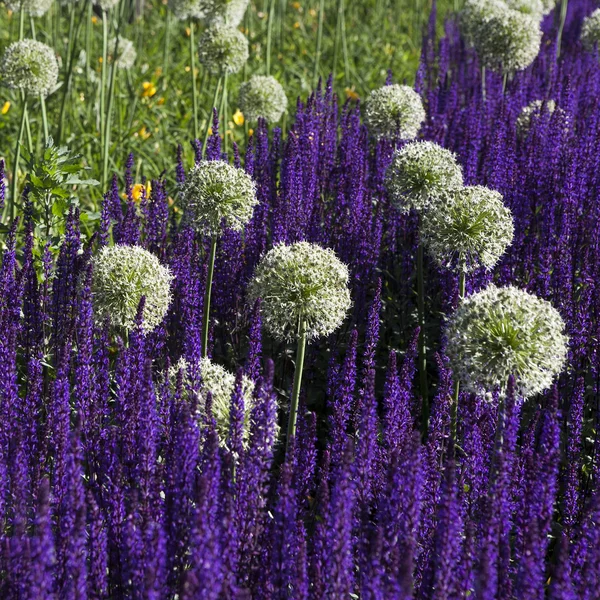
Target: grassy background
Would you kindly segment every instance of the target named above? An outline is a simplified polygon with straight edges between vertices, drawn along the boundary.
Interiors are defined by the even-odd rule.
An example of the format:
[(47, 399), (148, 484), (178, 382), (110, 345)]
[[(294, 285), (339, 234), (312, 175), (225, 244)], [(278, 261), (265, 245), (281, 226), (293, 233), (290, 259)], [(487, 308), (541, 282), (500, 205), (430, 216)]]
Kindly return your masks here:
[[(265, 73), (269, 8), (273, 9), (271, 72), (285, 87), (289, 101), (289, 111), (282, 123), (284, 128), (292, 120), (296, 97), (305, 98), (314, 87), (316, 78), (333, 72), (335, 88), (340, 97), (363, 98), (370, 90), (383, 84), (388, 69), (392, 69), (396, 80), (412, 83), (419, 61), (421, 34), (429, 16), (431, 0), (346, 0), (342, 21), (339, 0), (254, 0), (241, 26), (250, 39), (251, 55), (244, 72), (229, 78), (228, 104), (226, 108), (228, 140), (244, 144), (250, 124), (234, 123), (238, 85), (247, 76)], [(135, 68), (117, 73), (115, 107), (113, 114), (109, 169), (121, 173), (128, 152), (136, 154), (136, 182), (144, 176), (155, 177), (166, 169), (172, 173), (176, 146), (182, 143), (190, 160), (193, 132), (190, 57), (190, 24), (168, 16), (167, 4), (147, 0), (143, 18), (126, 20), (122, 25), (122, 35), (134, 41), (138, 55)], [(77, 41), (78, 57), (67, 101), (62, 142), (83, 155), (94, 177), (101, 178), (102, 149), (99, 98), (102, 45), (102, 23), (100, 15), (90, 7), (83, 12), (82, 24)], [(52, 46), (65, 64), (68, 49), (70, 13), (74, 6), (76, 22), (82, 7), (81, 2), (70, 5), (54, 4), (49, 13), (35, 22), (37, 38)], [(5, 158), (10, 172), (20, 115), (18, 95), (0, 86), (0, 127), (0, 157)], [(205, 130), (212, 103), (216, 78), (205, 75), (198, 66), (200, 132)], [(0, 52), (18, 36), (18, 18), (0, 4)], [(50, 134), (56, 136), (63, 90), (59, 89), (47, 99)], [(43, 140), (39, 101), (33, 99), (29, 110), (33, 137), (40, 149)], [(438, 0), (438, 24), (440, 28), (447, 11), (454, 10), (456, 0)], [(318, 72), (315, 68), (321, 7), (323, 7), (322, 44)], [(194, 23), (197, 41), (203, 26)], [(25, 25), (25, 37), (32, 35), (28, 20)], [(100, 188), (92, 192), (92, 199), (99, 198)], [(113, 32), (116, 25), (114, 16), (110, 25)]]

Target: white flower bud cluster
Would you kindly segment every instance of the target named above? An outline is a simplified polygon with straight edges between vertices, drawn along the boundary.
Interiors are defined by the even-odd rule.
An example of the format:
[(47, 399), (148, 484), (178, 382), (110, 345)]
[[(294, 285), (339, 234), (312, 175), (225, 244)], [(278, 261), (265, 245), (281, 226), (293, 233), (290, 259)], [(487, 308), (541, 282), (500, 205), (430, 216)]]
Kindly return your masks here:
[[(128, 70), (134, 67), (137, 56), (137, 52), (133, 43), (133, 42), (126, 38), (120, 36), (118, 40), (117, 55), (115, 62), (115, 66), (119, 69)], [(114, 52), (114, 49), (117, 42), (116, 38), (109, 39), (108, 46), (109, 52)]]
[(600, 7), (583, 20), (583, 22), (580, 36), (580, 40), (585, 49), (589, 52), (593, 52), (600, 44)]
[(22, 9), (25, 14), (34, 17), (42, 17), (50, 9), (53, 0), (8, 0), (6, 3), (7, 8), (13, 12), (18, 14)]
[(236, 28), (227, 24), (217, 23), (212, 23), (204, 32), (200, 39), (198, 50), (200, 63), (211, 73), (218, 75), (231, 74), (239, 72), (247, 61), (249, 56), (248, 39)]
[(238, 104), (246, 119), (250, 121), (255, 121), (261, 118), (265, 119), (268, 123), (274, 123), (278, 121), (286, 110), (288, 102), (285, 92), (281, 84), (273, 76), (265, 76), (255, 75), (240, 86), (239, 93)]

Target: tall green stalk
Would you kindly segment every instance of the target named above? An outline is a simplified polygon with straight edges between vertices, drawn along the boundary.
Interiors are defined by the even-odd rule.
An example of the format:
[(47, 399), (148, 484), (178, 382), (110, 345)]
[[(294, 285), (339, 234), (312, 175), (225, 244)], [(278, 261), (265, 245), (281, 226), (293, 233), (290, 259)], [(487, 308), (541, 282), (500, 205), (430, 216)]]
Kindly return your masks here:
[(195, 37), (195, 22), (190, 18), (190, 60), (191, 66), (192, 88), (193, 109), (194, 131), (194, 139), (199, 139), (198, 107), (198, 103), (196, 79), (195, 66), (195, 54), (196, 50)]
[(299, 319), (298, 332), (298, 342), (294, 378), (288, 423), (286, 443), (286, 453), (289, 451), (291, 440), (295, 437), (299, 398), (301, 387), (307, 339), (306, 322), (301, 314)]
[(108, 31), (109, 27), (108, 12), (103, 9), (102, 14), (103, 41), (101, 77), (100, 90), (100, 133), (103, 140), (106, 121), (106, 100), (105, 96), (106, 92), (107, 70), (108, 66)]
[[(40, 94), (39, 99), (40, 99), (40, 103), (42, 118), (44, 141), (44, 145), (49, 136), (48, 122), (45, 98), (44, 94)], [(30, 24), (32, 39), (37, 40), (36, 30), (34, 18), (30, 15)], [(29, 131), (29, 136), (31, 135)]]
[(418, 317), (418, 324), (420, 329), (418, 343), (418, 358), (420, 382), (420, 390), (422, 398), (422, 409), (423, 431), (426, 434), (428, 428), (429, 414), (429, 399), (427, 373), (426, 348), (425, 323), (425, 302), (424, 279), (424, 251), (423, 244), (420, 242), (417, 253), (417, 295)]
[(205, 286), (204, 304), (203, 313), (202, 346), (202, 356), (205, 357), (208, 355), (208, 340), (210, 316), (210, 310), (212, 287), (216, 254), (217, 236), (213, 235), (211, 242), (207, 275)]
[[(457, 378), (454, 384), (454, 390), (453, 401), (451, 407), (451, 435), (455, 448), (457, 443), (457, 425), (458, 407), (460, 391), (460, 382)], [(464, 270), (461, 270), (459, 278), (459, 303), (463, 300), (465, 296), (466, 279)]]
[(163, 68), (162, 72), (163, 80), (163, 89), (166, 90), (168, 86), (168, 67), (170, 59), (170, 41), (171, 19), (171, 11), (168, 6), (166, 10), (167, 10), (165, 23), (164, 46), (163, 57)]
[(209, 112), (205, 133), (202, 148), (202, 155), (204, 155), (206, 148), (212, 121), (212, 109), (217, 107), (219, 91), (222, 83), (223, 77), (220, 77), (217, 82), (217, 83), (210, 111)]
[(18, 189), (18, 169), (20, 158), (20, 152), (27, 115), (27, 98), (25, 94), (22, 94), (22, 111), (18, 136), (17, 138), (13, 168), (12, 191), (10, 201), (6, 208), (11, 222), (16, 218), (16, 209)]
[(270, 75), (271, 71), (271, 60), (272, 44), (273, 22), (275, 18), (275, 0), (270, 0), (267, 28), (267, 36), (266, 59), (266, 75)]
[(318, 27), (317, 36), (317, 44), (316, 48), (314, 68), (313, 79), (313, 83), (316, 88), (319, 76), (320, 62), (322, 50), (323, 26), (324, 24), (325, 0), (320, 0), (319, 11)]
[(556, 47), (556, 58), (558, 59), (561, 53), (561, 49), (562, 37), (564, 29), (566, 18), (568, 6), (568, 0), (561, 0), (560, 12), (559, 17), (559, 26), (557, 34)]

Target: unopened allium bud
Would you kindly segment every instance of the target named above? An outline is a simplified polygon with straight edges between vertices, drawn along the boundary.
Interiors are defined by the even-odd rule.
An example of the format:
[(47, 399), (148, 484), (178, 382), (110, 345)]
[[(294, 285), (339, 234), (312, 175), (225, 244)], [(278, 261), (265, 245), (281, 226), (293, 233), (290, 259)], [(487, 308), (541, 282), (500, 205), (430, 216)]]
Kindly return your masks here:
[(581, 30), (580, 39), (582, 44), (587, 51), (592, 52), (600, 45), (600, 9), (597, 9), (584, 19)]
[(7, 8), (15, 13), (19, 13), (22, 9), (24, 13), (33, 17), (41, 17), (50, 9), (53, 0), (8, 0), (6, 3)]
[(263, 323), (272, 336), (278, 339), (291, 341), (296, 338), (300, 321), (305, 321), (307, 338), (312, 339), (331, 334), (341, 325), (351, 305), (350, 292), (348, 286), (349, 274), (347, 266), (338, 259), (333, 251), (307, 242), (300, 242), (290, 245), (280, 244), (271, 249), (261, 260), (257, 267), (248, 291), (249, 300), (252, 304), (260, 297)]
[(185, 218), (196, 230), (212, 236), (219, 234), (223, 226), (240, 232), (252, 217), (254, 208), (258, 202), (256, 194), (256, 186), (253, 180), (244, 170), (234, 167), (223, 161), (203, 161), (192, 168), (185, 182), (182, 195)]
[(115, 7), (119, 2), (119, 0), (94, 0), (94, 4), (104, 11), (109, 11)]
[(198, 51), (200, 61), (210, 73), (219, 75), (236, 73), (241, 70), (248, 59), (249, 55), (248, 40), (237, 28), (224, 24), (216, 23), (209, 26), (200, 38)]
[(567, 118), (566, 114), (561, 108), (557, 108), (555, 101), (551, 100), (546, 101), (536, 100), (523, 108), (516, 122), (517, 133), (519, 137), (523, 138), (527, 136), (534, 122), (538, 119), (545, 113), (551, 116), (557, 111), (557, 116), (565, 120), (565, 129), (567, 125)]
[(232, 27), (238, 27), (242, 20), (249, 4), (249, 0), (202, 0), (206, 21), (211, 24), (214, 23), (224, 23)]
[(441, 266), (467, 272), (481, 267), (492, 269), (513, 239), (514, 227), (511, 212), (503, 203), (502, 195), (498, 192), (482, 186), (468, 186), (456, 193), (452, 201), (427, 212), (423, 215), (421, 234), (426, 247), (432, 257)]
[(452, 152), (432, 142), (427, 141), (411, 142), (394, 153), (393, 159), (386, 175), (386, 185), (392, 200), (400, 211), (406, 213), (413, 209), (421, 213), (449, 199), (452, 194), (462, 188), (463, 180), (461, 168)]
[(475, 47), (482, 65), (493, 70), (511, 73), (525, 69), (533, 62), (539, 52), (542, 36), (539, 19), (531, 15), (508, 8), (506, 4), (497, 0), (472, 0), (466, 4), (462, 14), (461, 22), (466, 39)]
[(57, 60), (52, 48), (38, 41), (27, 39), (11, 43), (6, 50), (0, 62), (0, 71), (4, 85), (14, 89), (23, 90), (26, 94), (47, 96), (57, 83), (59, 71)]
[(426, 116), (425, 110), (420, 95), (409, 86), (394, 84), (395, 85), (384, 86), (371, 92), (366, 106), (365, 121), (370, 134), (379, 139), (383, 138), (392, 139), (411, 140), (416, 137)]
[(245, 117), (252, 122), (262, 118), (271, 123), (277, 122), (286, 110), (288, 101), (284, 90), (280, 83), (273, 77), (254, 75), (249, 81), (245, 82), (240, 86), (238, 103)]
[(143, 329), (149, 333), (161, 323), (171, 302), (171, 286), (172, 276), (168, 267), (162, 265), (156, 256), (138, 246), (117, 245), (110, 247), (103, 247), (98, 255), (93, 261), (92, 295), (96, 320), (101, 324), (108, 318), (114, 327), (130, 330), (135, 326), (135, 321), (141, 298), (145, 298), (143, 313)]
[(173, 12), (173, 13), (178, 20), (199, 19), (203, 19), (205, 16), (204, 0), (169, 0), (169, 7)]
[[(236, 379), (234, 375), (208, 358), (202, 358), (199, 362), (199, 373), (201, 380), (198, 402), (198, 411), (201, 418), (205, 417), (205, 406), (208, 394), (211, 393), (212, 415), (215, 419), (217, 431), (221, 445), (225, 445), (229, 435), (231, 416), (230, 418), (231, 401), (235, 388)], [(244, 411), (243, 442), (247, 443), (250, 431), (250, 417), (254, 402), (253, 394), (255, 385), (253, 381), (244, 375), (242, 381), (242, 393), (244, 401)], [(185, 359), (181, 360), (169, 370), (169, 378), (171, 382), (175, 381), (180, 371), (182, 373), (184, 384), (188, 383), (187, 379), (190, 375), (190, 366)]]
[[(137, 52), (132, 41), (121, 36), (118, 38), (117, 57), (115, 61), (115, 64), (118, 69), (129, 70), (134, 66), (137, 56)], [(117, 42), (116, 38), (114, 38), (110, 40), (109, 39), (108, 48), (110, 52), (114, 52), (114, 49)]]
[(500, 288), (491, 285), (484, 290), (465, 298), (449, 321), (447, 332), (448, 345), (447, 351), (454, 374), (466, 391), (477, 393), (490, 392), (497, 388), (504, 389), (510, 376), (514, 376), (517, 392), (524, 398), (531, 397), (549, 388), (557, 375), (564, 369), (567, 353), (568, 339), (564, 333), (564, 323), (558, 311), (548, 302), (512, 286)]

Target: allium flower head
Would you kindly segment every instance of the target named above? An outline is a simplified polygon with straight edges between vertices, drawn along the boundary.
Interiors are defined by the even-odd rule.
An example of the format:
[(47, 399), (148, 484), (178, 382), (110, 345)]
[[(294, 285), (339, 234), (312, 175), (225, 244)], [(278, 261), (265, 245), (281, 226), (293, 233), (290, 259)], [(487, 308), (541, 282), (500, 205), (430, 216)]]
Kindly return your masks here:
[(508, 8), (506, 4), (497, 0), (472, 0), (466, 4), (461, 20), (464, 34), (468, 42), (475, 47), (482, 65), (492, 70), (513, 73), (527, 68), (534, 60), (539, 52), (542, 36), (539, 19), (529, 14)]
[(296, 338), (300, 319), (306, 323), (307, 339), (312, 339), (330, 334), (341, 325), (351, 304), (350, 292), (348, 286), (349, 274), (347, 266), (339, 260), (331, 249), (325, 249), (317, 245), (302, 241), (291, 245), (280, 244), (271, 249), (262, 259), (258, 265), (248, 291), (249, 300), (252, 304), (260, 297), (263, 322), (268, 331), (277, 339), (292, 341)]
[(432, 142), (426, 141), (411, 142), (394, 153), (393, 159), (386, 175), (387, 188), (392, 200), (399, 210), (406, 213), (413, 209), (419, 212), (423, 212), (449, 199), (451, 195), (462, 187), (463, 183), (462, 170), (452, 152)]
[(256, 186), (253, 180), (244, 170), (234, 167), (223, 161), (203, 161), (192, 168), (185, 182), (182, 195), (186, 220), (197, 230), (209, 235), (217, 235), (221, 230), (223, 225), (230, 229), (241, 231), (252, 217), (254, 208), (258, 202), (256, 194)]
[(205, 16), (204, 4), (203, 0), (169, 0), (169, 7), (178, 20), (189, 20), (190, 18), (197, 19), (203, 19)]
[[(235, 389), (236, 379), (234, 375), (208, 358), (202, 358), (199, 362), (201, 382), (200, 393), (198, 405), (199, 416), (205, 417), (205, 406), (208, 394), (211, 393), (212, 414), (215, 419), (218, 434), (221, 445), (225, 445), (228, 437), (230, 426), (230, 417), (231, 399)], [(245, 415), (243, 433), (243, 441), (248, 442), (250, 429), (250, 416), (254, 403), (253, 395), (255, 383), (245, 375), (242, 379), (242, 392), (244, 400), (244, 409)], [(177, 364), (172, 367), (169, 372), (169, 380), (175, 381), (179, 372), (182, 372), (184, 383), (189, 375), (189, 365), (185, 359), (181, 359)]]
[(205, 30), (199, 41), (199, 60), (209, 72), (219, 75), (236, 73), (240, 71), (249, 58), (248, 40), (237, 28), (221, 23), (214, 23)]
[(426, 116), (420, 95), (409, 86), (394, 84), (377, 89), (372, 91), (366, 104), (365, 121), (370, 134), (379, 139), (385, 138), (390, 139), (413, 140), (417, 135)]
[(249, 4), (249, 0), (202, 0), (203, 9), (207, 23), (224, 23), (232, 27), (238, 27), (242, 20)]
[(544, 112), (552, 116), (556, 110), (558, 115), (565, 120), (565, 129), (567, 125), (567, 118), (566, 114), (561, 108), (557, 108), (556, 104), (554, 100), (549, 100), (545, 102), (540, 100), (536, 100), (523, 108), (516, 122), (517, 133), (519, 137), (523, 138), (527, 136), (533, 124)]
[(556, 6), (558, 2), (558, 0), (542, 0), (543, 8), (543, 14), (546, 15), (550, 13)]
[(94, 3), (96, 6), (100, 7), (100, 9), (104, 11), (108, 11), (112, 9), (118, 4), (119, 0), (95, 0)]
[(430, 254), (441, 266), (467, 272), (481, 267), (492, 269), (513, 239), (514, 227), (511, 212), (503, 203), (502, 195), (498, 192), (482, 186), (469, 186), (461, 189), (454, 197), (452, 202), (441, 205), (435, 209), (427, 212), (423, 215), (421, 234), (424, 242)]
[(33, 17), (41, 17), (50, 9), (53, 0), (9, 0), (5, 3), (8, 9), (15, 13), (19, 13), (22, 9), (24, 13)]
[(14, 42), (7, 48), (0, 62), (0, 71), (4, 85), (14, 89), (23, 90), (26, 94), (47, 96), (57, 83), (59, 71), (57, 60), (53, 50), (48, 46), (35, 40), (26, 39)]
[(568, 339), (564, 333), (564, 323), (558, 311), (548, 302), (512, 286), (500, 288), (490, 284), (488, 288), (464, 299), (450, 320), (447, 331), (448, 344), (447, 351), (454, 373), (466, 391), (477, 393), (490, 392), (497, 388), (504, 389), (510, 376), (514, 375), (516, 390), (524, 398), (533, 396), (549, 388), (557, 375), (563, 370), (567, 354)]
[(103, 323), (108, 318), (114, 327), (130, 330), (134, 327), (140, 301), (144, 296), (143, 325), (145, 331), (150, 332), (161, 323), (171, 302), (171, 286), (172, 276), (168, 267), (161, 265), (157, 257), (138, 246), (117, 245), (110, 247), (103, 247), (98, 255), (93, 261), (93, 270), (92, 291), (95, 315), (98, 322)]
[(282, 85), (272, 76), (263, 76), (255, 75), (245, 82), (240, 86), (238, 103), (245, 117), (252, 122), (262, 118), (270, 123), (274, 123), (278, 121), (287, 108), (288, 100)]
[[(117, 57), (115, 61), (115, 64), (118, 69), (128, 70), (133, 68), (137, 57), (137, 53), (133, 42), (126, 38), (120, 36), (118, 42), (117, 53)], [(113, 52), (117, 41), (116, 38), (110, 39), (108, 45), (109, 51)]]
[(546, 9), (542, 0), (507, 0), (507, 4), (509, 8), (531, 16), (539, 21), (543, 17), (546, 12)]
[(585, 49), (590, 52), (593, 52), (596, 47), (600, 45), (600, 8), (597, 9), (584, 19), (582, 26), (580, 37), (581, 42)]

